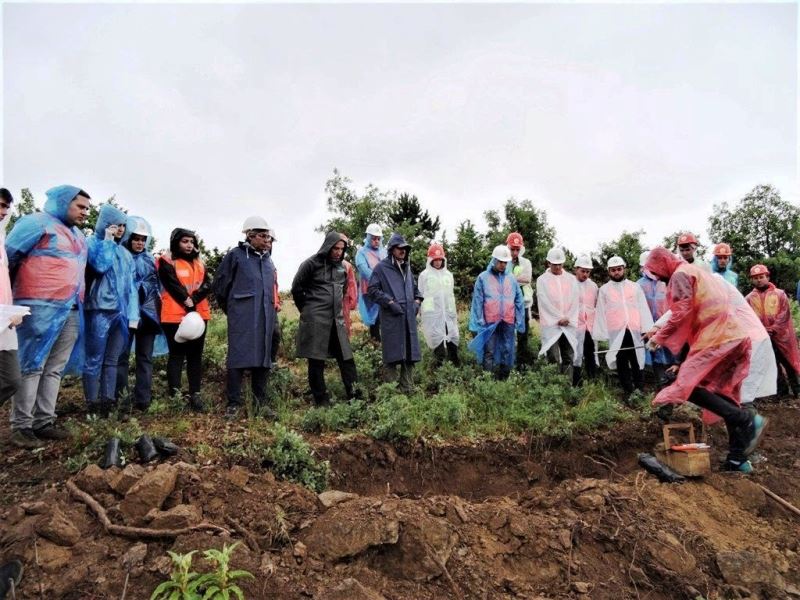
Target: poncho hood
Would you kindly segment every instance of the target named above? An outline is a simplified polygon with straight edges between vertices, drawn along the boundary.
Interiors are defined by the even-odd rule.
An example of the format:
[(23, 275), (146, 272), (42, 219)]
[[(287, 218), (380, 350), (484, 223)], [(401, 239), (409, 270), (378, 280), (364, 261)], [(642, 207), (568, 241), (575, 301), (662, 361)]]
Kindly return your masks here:
[(105, 230), (112, 225), (116, 225), (125, 224), (127, 230), (127, 215), (122, 211), (116, 207), (110, 204), (103, 204), (100, 208), (95, 228), (94, 235), (98, 240), (103, 241), (105, 238)]
[[(195, 232), (191, 230), (183, 228), (176, 228), (171, 232), (170, 239), (170, 251), (173, 258), (187, 258), (191, 260), (199, 256), (199, 241)], [(181, 253), (179, 243), (183, 237), (193, 237), (195, 246), (191, 254), (187, 257)]]
[(336, 231), (331, 231), (326, 236), (322, 244), (317, 252), (317, 256), (324, 258), (328, 258), (330, 252), (334, 245), (341, 241), (345, 244), (343, 255), (347, 251), (348, 247), (347, 241), (343, 237), (341, 233)]
[(654, 275), (660, 279), (669, 279), (675, 271), (683, 262), (680, 258), (670, 252), (665, 248), (661, 247), (657, 247), (651, 250), (646, 263), (644, 266), (645, 270)]
[(47, 199), (44, 206), (44, 211), (54, 217), (69, 225), (67, 221), (67, 213), (69, 205), (79, 193), (89, 198), (88, 194), (79, 188), (71, 185), (60, 185), (46, 191)]

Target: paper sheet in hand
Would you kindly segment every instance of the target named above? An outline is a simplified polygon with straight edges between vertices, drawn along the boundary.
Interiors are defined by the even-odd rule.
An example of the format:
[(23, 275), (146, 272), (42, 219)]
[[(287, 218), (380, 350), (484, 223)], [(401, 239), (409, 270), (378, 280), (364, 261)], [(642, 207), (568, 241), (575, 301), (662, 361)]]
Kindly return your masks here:
[(13, 318), (26, 316), (30, 314), (30, 308), (26, 306), (6, 305), (0, 305), (0, 331), (3, 331), (9, 327)]

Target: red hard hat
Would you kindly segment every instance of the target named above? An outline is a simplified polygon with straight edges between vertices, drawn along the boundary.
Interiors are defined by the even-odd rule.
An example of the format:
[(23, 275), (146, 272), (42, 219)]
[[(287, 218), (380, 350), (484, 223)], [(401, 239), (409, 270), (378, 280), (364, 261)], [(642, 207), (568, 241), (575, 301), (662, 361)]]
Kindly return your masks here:
[(433, 259), (445, 259), (445, 254), (444, 250), (442, 246), (434, 243), (429, 248), (427, 253), (427, 257)]
[(714, 247), (713, 254), (715, 256), (731, 256), (732, 252), (731, 248), (729, 244), (722, 242), (724, 243), (719, 243)]
[(753, 266), (750, 270), (749, 275), (752, 277), (764, 274), (769, 275), (769, 270), (764, 264), (758, 264)]
[(508, 235), (506, 242), (506, 245), (510, 248), (515, 247), (515, 248), (519, 247), (520, 248), (524, 246), (523, 238), (522, 235), (516, 232), (513, 232)]
[(687, 232), (682, 234), (678, 238), (678, 242), (677, 240), (678, 245), (693, 244), (698, 244), (697, 238), (691, 232)]

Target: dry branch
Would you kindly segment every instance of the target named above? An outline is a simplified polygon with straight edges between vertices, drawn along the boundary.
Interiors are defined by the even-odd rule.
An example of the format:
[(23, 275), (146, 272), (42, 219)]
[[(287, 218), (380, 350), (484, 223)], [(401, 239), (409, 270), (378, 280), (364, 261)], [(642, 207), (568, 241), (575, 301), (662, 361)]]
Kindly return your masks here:
[(757, 484), (767, 496), (771, 498), (777, 502), (785, 508), (798, 515), (800, 515), (800, 509), (799, 509), (761, 484)]

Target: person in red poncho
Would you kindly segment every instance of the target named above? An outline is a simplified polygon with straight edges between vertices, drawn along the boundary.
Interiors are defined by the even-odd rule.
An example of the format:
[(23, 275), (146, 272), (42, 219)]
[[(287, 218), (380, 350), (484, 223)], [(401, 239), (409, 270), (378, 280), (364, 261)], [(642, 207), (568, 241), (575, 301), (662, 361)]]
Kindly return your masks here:
[(669, 320), (650, 338), (649, 347), (654, 350), (662, 345), (677, 355), (688, 345), (688, 352), (674, 383), (660, 391), (653, 401), (653, 405), (680, 404), (688, 401), (704, 409), (704, 420), (710, 423), (722, 418), (729, 432), (729, 452), (723, 468), (747, 473), (753, 469), (747, 458), (756, 448), (766, 425), (766, 419), (759, 415), (753, 415), (739, 406), (741, 386), (750, 369), (751, 342), (746, 331), (737, 318), (723, 281), (700, 266), (683, 261), (661, 246), (651, 250), (645, 269), (668, 284)]
[[(754, 289), (747, 295), (746, 299), (766, 329), (770, 337), (777, 364), (781, 366), (785, 372), (792, 395), (797, 398), (800, 393), (800, 382), (797, 377), (800, 372), (800, 351), (791, 316), (789, 301), (786, 293), (770, 282), (769, 270), (766, 266), (759, 264), (752, 267), (750, 271), (750, 276)], [(778, 389), (785, 388), (785, 383), (782, 387), (780, 368), (778, 374)]]

